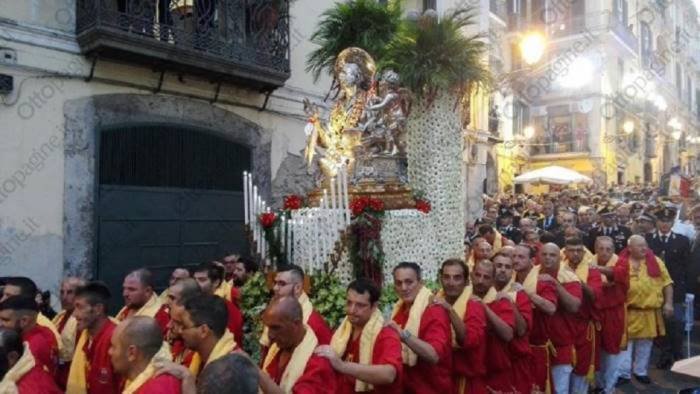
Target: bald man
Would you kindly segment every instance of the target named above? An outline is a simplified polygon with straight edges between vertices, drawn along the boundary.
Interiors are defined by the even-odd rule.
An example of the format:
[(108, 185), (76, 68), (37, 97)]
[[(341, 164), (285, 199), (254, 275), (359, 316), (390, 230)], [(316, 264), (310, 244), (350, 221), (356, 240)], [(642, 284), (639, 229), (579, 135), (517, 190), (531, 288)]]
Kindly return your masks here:
[(86, 284), (85, 280), (75, 277), (67, 277), (62, 282), (60, 290), (60, 299), (62, 310), (52, 321), (60, 335), (62, 346), (59, 346), (59, 351), (58, 366), (55, 378), (60, 387), (65, 389), (67, 379), (71, 360), (72, 360), (79, 333), (77, 329), (77, 321), (73, 315), (74, 307), (74, 301), (76, 290)]
[(314, 351), (319, 343), (313, 331), (304, 324), (302, 308), (298, 300), (294, 297), (286, 297), (273, 299), (263, 315), (263, 321), (268, 328), (268, 333), (271, 344), (263, 363), (263, 367), (260, 372), (260, 386), (263, 393), (268, 394), (277, 394), (290, 393), (301, 394), (332, 393), (337, 391), (335, 374), (329, 361), (325, 358), (315, 354)]
[(120, 374), (126, 378), (124, 393), (143, 394), (150, 394), (165, 393), (180, 394), (181, 384), (180, 380), (173, 376), (168, 374), (155, 375), (154, 362), (170, 359), (167, 343), (165, 347), (161, 330), (156, 320), (150, 317), (142, 316), (134, 316), (123, 321), (117, 326), (112, 336), (109, 352), (110, 359), (115, 372)]
[(173, 270), (170, 276), (169, 281), (169, 287), (164, 290), (158, 297), (162, 304), (168, 304), (168, 296), (170, 287), (181, 280), (186, 279), (191, 277), (189, 272), (186, 268), (178, 267)]
[(148, 270), (143, 268), (131, 272), (125, 278), (123, 284), (123, 294), (125, 305), (117, 315), (117, 320), (122, 321), (129, 317), (136, 316), (146, 316), (155, 318), (159, 325), (164, 336), (166, 335), (168, 329), (169, 319), (169, 313), (167, 309), (167, 305), (162, 304), (154, 292), (154, 279), (152, 273)]
[(50, 374), (44, 370), (40, 364), (36, 363), (31, 352), (26, 344), (22, 340), (21, 336), (15, 331), (10, 329), (0, 328), (0, 392), (5, 393), (32, 394), (38, 393), (45, 394), (59, 394), (63, 392), (57, 387)]
[(652, 345), (655, 338), (666, 335), (662, 316), (673, 316), (673, 283), (663, 261), (654, 255), (647, 245), (645, 238), (639, 235), (632, 235), (628, 241), (628, 248), (619, 254), (619, 260), (628, 260), (630, 268), (630, 282), (626, 300), (627, 310), (627, 323), (628, 345), (622, 356), (620, 379), (620, 383), (628, 383), (633, 373), (638, 382), (650, 385), (651, 381), (647, 374)]
[(547, 243), (542, 248), (541, 254), (542, 260), (539, 280), (551, 282), (556, 287), (558, 307), (555, 313), (549, 319), (550, 330), (549, 328), (550, 339), (554, 346), (555, 351), (551, 360), (552, 368), (553, 391), (559, 393), (568, 393), (574, 364), (575, 364), (576, 316), (582, 304), (583, 292), (580, 280), (572, 270), (562, 265), (560, 248), (555, 243)]

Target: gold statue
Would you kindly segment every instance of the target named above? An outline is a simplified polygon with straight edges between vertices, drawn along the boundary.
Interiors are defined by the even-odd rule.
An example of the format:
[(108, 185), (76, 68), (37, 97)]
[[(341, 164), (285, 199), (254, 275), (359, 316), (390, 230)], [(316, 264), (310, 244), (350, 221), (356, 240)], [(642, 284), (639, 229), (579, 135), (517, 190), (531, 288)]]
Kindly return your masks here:
[(354, 162), (353, 149), (361, 143), (362, 130), (358, 127), (363, 116), (368, 101), (369, 93), (376, 69), (374, 61), (368, 53), (362, 49), (353, 47), (343, 50), (338, 56), (334, 69), (335, 78), (339, 84), (339, 97), (331, 110), (328, 122), (322, 122), (319, 109), (308, 101), (304, 99), (304, 109), (309, 118), (306, 128), (307, 140), (304, 157), (310, 171), (315, 154), (319, 153), (322, 157), (318, 160), (320, 169), (327, 180), (335, 176), (338, 166), (342, 163), (347, 163), (351, 166)]

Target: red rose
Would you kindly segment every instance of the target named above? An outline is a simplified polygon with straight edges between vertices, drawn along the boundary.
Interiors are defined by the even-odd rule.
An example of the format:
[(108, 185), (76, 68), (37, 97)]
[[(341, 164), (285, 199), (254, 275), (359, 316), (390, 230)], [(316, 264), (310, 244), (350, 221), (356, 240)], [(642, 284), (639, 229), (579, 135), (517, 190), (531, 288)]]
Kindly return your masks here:
[(261, 214), (259, 219), (262, 226), (262, 227), (266, 229), (272, 227), (277, 219), (277, 217), (275, 213), (269, 212), (270, 213), (265, 213)]
[(297, 195), (289, 195), (284, 197), (284, 202), (283, 209), (286, 210), (296, 210), (301, 208), (303, 204), (303, 199), (301, 196)]
[(371, 209), (378, 212), (382, 212), (384, 209), (384, 204), (382, 200), (378, 199), (370, 199), (369, 204)]
[(353, 199), (351, 203), (350, 202), (350, 206), (353, 216), (357, 216), (361, 214), (364, 210), (366, 208), (367, 202), (365, 198), (364, 197), (360, 197), (360, 198)]
[(425, 200), (419, 199), (415, 201), (415, 207), (417, 210), (427, 214), (431, 211), (431, 203)]

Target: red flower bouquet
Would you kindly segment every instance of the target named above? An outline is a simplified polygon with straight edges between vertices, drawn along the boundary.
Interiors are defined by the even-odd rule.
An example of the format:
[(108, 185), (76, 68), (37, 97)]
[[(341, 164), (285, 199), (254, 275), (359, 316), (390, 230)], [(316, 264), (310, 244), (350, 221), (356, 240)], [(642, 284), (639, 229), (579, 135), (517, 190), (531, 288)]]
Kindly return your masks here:
[(284, 197), (283, 209), (286, 210), (296, 210), (302, 208), (303, 204), (303, 199), (301, 196), (297, 195), (288, 195)]
[(384, 204), (382, 200), (365, 196), (356, 198), (351, 201), (350, 206), (353, 216), (358, 216), (364, 212), (368, 210), (374, 213), (382, 213), (384, 210)]
[(262, 213), (259, 218), (261, 224), (264, 229), (267, 229), (273, 227), (275, 222), (277, 218), (276, 214), (272, 212), (267, 212), (269, 213)]

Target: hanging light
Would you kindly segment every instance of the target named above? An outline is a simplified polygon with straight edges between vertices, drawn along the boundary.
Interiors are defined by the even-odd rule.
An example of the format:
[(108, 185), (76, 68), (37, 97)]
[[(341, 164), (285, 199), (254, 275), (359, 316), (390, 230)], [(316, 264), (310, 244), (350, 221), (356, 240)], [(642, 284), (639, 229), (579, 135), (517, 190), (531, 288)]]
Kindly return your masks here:
[(683, 132), (679, 129), (675, 129), (671, 134), (672, 138), (676, 140), (677, 141), (679, 141), (681, 137), (682, 133)]
[(534, 137), (535, 131), (534, 127), (529, 125), (530, 126), (526, 126), (523, 130), (523, 133), (526, 139), (531, 139)]
[(626, 135), (630, 135), (634, 132), (634, 128), (635, 126), (633, 121), (631, 120), (626, 120), (623, 125), (623, 130)]
[(519, 46), (522, 58), (527, 64), (532, 65), (540, 61), (544, 53), (546, 45), (544, 36), (538, 32), (532, 32), (525, 35), (520, 42)]

